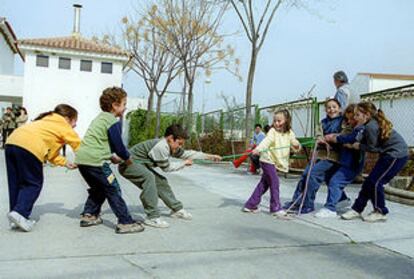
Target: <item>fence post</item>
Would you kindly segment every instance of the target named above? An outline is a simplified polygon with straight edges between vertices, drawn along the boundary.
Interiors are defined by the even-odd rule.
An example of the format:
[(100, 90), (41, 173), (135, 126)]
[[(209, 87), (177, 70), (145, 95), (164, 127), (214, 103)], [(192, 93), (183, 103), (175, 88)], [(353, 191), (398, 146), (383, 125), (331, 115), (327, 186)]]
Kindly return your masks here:
[(313, 97), (312, 104), (312, 111), (313, 109), (312, 117), (313, 115), (312, 124), (312, 137), (315, 137), (317, 126), (318, 128), (319, 118), (320, 118), (319, 111), (319, 105), (316, 97)]
[(224, 119), (223, 110), (220, 110), (220, 114), (219, 123), (220, 130), (224, 131)]

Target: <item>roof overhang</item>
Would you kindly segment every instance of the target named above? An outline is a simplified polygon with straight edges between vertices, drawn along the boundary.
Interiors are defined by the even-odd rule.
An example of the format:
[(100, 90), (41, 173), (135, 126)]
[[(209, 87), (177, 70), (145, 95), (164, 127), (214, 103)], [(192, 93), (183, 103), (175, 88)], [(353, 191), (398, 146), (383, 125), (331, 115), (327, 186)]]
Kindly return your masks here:
[(19, 48), (17, 42), (17, 38), (11, 26), (5, 18), (0, 18), (0, 34), (4, 37), (6, 42), (9, 46), (13, 53), (18, 54), (24, 62), (24, 57)]

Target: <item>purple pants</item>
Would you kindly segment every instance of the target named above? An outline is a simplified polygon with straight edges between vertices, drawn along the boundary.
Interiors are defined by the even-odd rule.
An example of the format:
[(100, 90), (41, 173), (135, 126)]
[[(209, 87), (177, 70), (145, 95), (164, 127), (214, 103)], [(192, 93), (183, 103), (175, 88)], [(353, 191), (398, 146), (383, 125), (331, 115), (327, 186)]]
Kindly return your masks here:
[(270, 188), (270, 212), (276, 212), (282, 209), (281, 208), (279, 193), (279, 179), (276, 170), (275, 165), (271, 164), (260, 162), (263, 172), (261, 179), (248, 201), (245, 203), (245, 207), (251, 209), (257, 209), (258, 205), (260, 204), (262, 195)]

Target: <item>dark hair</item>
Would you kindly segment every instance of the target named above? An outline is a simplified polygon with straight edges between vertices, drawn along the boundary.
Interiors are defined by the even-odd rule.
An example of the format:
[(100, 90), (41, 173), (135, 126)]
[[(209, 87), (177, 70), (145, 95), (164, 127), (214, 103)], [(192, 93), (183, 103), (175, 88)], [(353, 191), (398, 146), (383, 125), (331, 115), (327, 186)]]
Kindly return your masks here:
[(171, 135), (172, 135), (174, 140), (179, 139), (188, 139), (188, 135), (186, 130), (179, 124), (172, 124), (166, 128), (164, 136), (167, 137)]
[(42, 113), (35, 118), (34, 121), (40, 120), (47, 116), (51, 115), (54, 113), (61, 115), (61, 116), (69, 118), (70, 120), (75, 119), (77, 119), (78, 115), (78, 113), (76, 109), (69, 105), (65, 104), (59, 104), (59, 105), (55, 107), (53, 111), (46, 112)]
[(285, 124), (282, 132), (285, 133), (291, 130), (291, 123), (292, 121), (291, 116), (288, 110), (286, 109), (282, 109), (275, 112), (274, 115), (275, 117), (278, 114), (282, 114), (285, 118)]
[(126, 97), (127, 95), (126, 91), (119, 87), (114, 87), (109, 87), (105, 89), (100, 97), (99, 102), (100, 100), (100, 107), (103, 111), (107, 112), (111, 112), (112, 110), (112, 104), (115, 103), (121, 103), (122, 99)]
[(259, 124), (255, 124), (255, 128), (260, 127), (258, 128), (262, 129), (262, 125), (258, 123)]
[(340, 109), (341, 107), (341, 105), (339, 101), (335, 98), (328, 98), (325, 102), (325, 108), (326, 108), (328, 103), (332, 101), (337, 103)]
[(271, 126), (269, 125), (265, 125), (264, 130), (265, 133), (268, 133), (271, 128)]
[(393, 128), (393, 125), (391, 121), (385, 116), (384, 112), (380, 109), (377, 110), (376, 106), (373, 103), (364, 101), (366, 102), (362, 102), (358, 103), (356, 109), (365, 114), (369, 113), (373, 119), (374, 118), (377, 121), (380, 129), (380, 139), (383, 141), (387, 140), (390, 136)]
[(20, 110), (23, 110), (27, 116), (27, 111), (25, 107), (20, 107), (19, 111)]
[(8, 110), (12, 111), (12, 108), (11, 107), (7, 107), (6, 110)]
[(337, 71), (333, 76), (334, 80), (336, 80), (342, 83), (348, 83), (348, 78), (344, 71)]
[(344, 111), (343, 116), (344, 114), (345, 119), (346, 117), (348, 122), (349, 119), (347, 117), (348, 114), (350, 114), (354, 115), (355, 111), (355, 110), (357, 106), (356, 104), (349, 104)]

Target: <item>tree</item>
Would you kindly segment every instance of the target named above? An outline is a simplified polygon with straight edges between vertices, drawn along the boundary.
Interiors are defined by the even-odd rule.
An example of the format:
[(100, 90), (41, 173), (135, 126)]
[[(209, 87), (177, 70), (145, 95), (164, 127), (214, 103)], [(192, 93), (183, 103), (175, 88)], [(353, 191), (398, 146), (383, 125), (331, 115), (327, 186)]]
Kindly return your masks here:
[[(261, 12), (257, 12), (257, 7), (253, 5), (253, 0), (230, 0), (232, 6), (241, 22), (246, 35), (250, 43), (251, 49), (250, 61), (246, 89), (246, 102), (245, 100), (246, 110), (245, 133), (246, 141), (250, 136), (252, 127), (251, 114), (253, 86), (257, 60), (260, 51), (263, 45), (272, 21), (277, 11), (283, 3), (289, 2), (291, 3), (295, 1), (291, 0), (272, 0), (260, 1), (261, 3), (265, 2), (264, 7)], [(255, 0), (256, 4), (257, 0)]]
[(127, 49), (132, 55), (132, 59), (130, 65), (131, 70), (143, 79), (149, 93), (146, 120), (146, 128), (150, 122), (151, 114), (153, 103), (154, 93), (157, 97), (156, 110), (156, 121), (155, 136), (158, 137), (160, 130), (161, 109), (162, 99), (170, 85), (182, 70), (180, 60), (172, 53), (173, 46), (164, 44), (169, 41), (165, 39), (165, 33), (160, 31), (157, 24), (159, 16), (158, 7), (156, 4), (152, 4), (145, 10), (143, 15), (137, 20), (131, 17), (125, 17), (122, 19), (123, 29), (123, 37), (124, 43)]
[[(193, 96), (194, 87), (197, 75), (203, 69), (206, 75), (210, 76), (213, 70), (221, 69), (225, 69), (238, 76), (238, 59), (233, 60), (234, 54), (234, 50), (229, 44), (225, 47), (222, 46), (224, 35), (219, 32), (221, 21), (228, 5), (227, 1), (172, 0), (162, 0), (160, 7), (159, 17), (155, 18), (156, 24), (160, 31), (165, 34), (164, 39), (164, 47), (169, 50), (180, 61), (183, 73), (187, 98), (187, 118), (186, 125), (190, 130), (192, 126)], [(230, 69), (234, 61), (235, 69)]]

